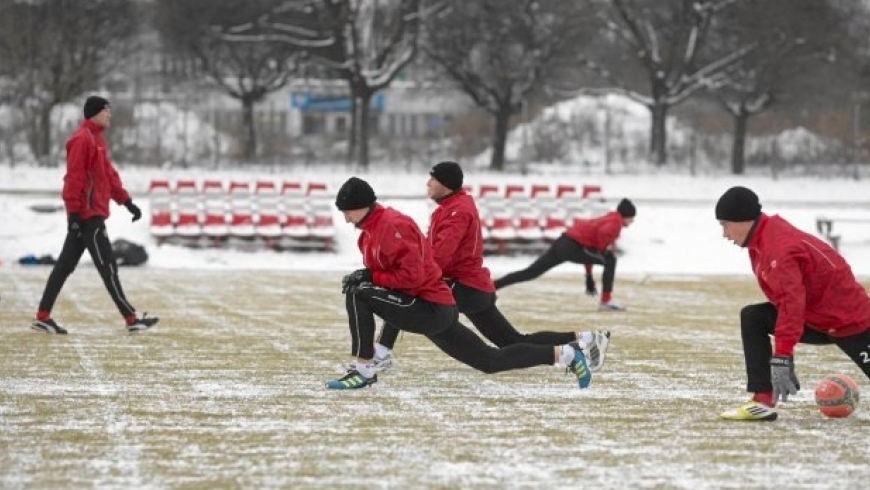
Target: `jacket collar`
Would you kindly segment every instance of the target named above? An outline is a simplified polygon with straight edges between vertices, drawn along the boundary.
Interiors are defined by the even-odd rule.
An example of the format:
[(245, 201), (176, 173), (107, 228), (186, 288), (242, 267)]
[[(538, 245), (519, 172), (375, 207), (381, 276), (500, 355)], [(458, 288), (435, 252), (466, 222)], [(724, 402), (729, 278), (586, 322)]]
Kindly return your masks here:
[(759, 217), (755, 221), (749, 231), (746, 240), (742, 246), (745, 248), (758, 248), (761, 240), (761, 231), (768, 224), (770, 217), (762, 212)]
[(82, 123), (82, 127), (86, 128), (93, 133), (100, 134), (104, 131), (103, 127), (95, 123), (89, 119), (84, 119)]
[(385, 208), (380, 204), (376, 202), (370, 209), (368, 213), (355, 225), (361, 230), (367, 231), (373, 229), (384, 213)]
[(456, 196), (465, 195), (467, 194), (465, 190), (461, 188), (437, 199), (434, 200), (438, 205), (442, 205), (455, 198)]

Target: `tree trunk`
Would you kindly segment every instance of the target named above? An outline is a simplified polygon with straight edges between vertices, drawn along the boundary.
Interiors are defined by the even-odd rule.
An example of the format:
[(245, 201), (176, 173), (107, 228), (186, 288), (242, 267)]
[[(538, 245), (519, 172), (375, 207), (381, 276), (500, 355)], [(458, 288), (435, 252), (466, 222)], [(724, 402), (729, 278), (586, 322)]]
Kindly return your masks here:
[(667, 145), (666, 122), (668, 109), (667, 105), (657, 103), (649, 108), (651, 112), (652, 120), (650, 143), (650, 154), (656, 166), (663, 166), (667, 161)]
[(356, 89), (351, 85), (350, 102), (351, 102), (350, 113), (351, 119), (349, 127), (348, 141), (346, 159), (346, 164), (351, 165), (356, 159), (356, 144), (359, 127), (359, 98)]
[(247, 98), (242, 98), (243, 112), (243, 131), (246, 133), (243, 141), (243, 156), (247, 162), (253, 162), (256, 157), (257, 151), (256, 131), (254, 117), (254, 100)]
[(503, 171), (505, 163), (505, 149), (509, 122), (511, 114), (509, 110), (502, 108), (495, 113), (495, 121), (494, 136), (490, 169), (494, 171)]
[(368, 127), (369, 123), (370, 105), (372, 94), (370, 91), (364, 91), (359, 98), (359, 148), (358, 163), (361, 169), (367, 170), (369, 166), (369, 134)]
[(734, 124), (731, 161), (731, 169), (733, 175), (742, 175), (745, 171), (745, 142), (748, 124), (749, 113), (741, 107), (736, 115), (734, 113)]

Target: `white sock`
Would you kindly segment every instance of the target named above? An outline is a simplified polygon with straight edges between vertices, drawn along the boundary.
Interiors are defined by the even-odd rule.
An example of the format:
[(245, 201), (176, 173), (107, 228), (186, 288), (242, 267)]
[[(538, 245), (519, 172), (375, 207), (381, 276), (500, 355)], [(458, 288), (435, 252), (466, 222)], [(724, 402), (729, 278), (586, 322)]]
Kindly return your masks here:
[(590, 345), (592, 344), (594, 340), (594, 336), (592, 332), (586, 331), (588, 332), (579, 332), (578, 335), (578, 340), (586, 345)]
[(384, 359), (390, 356), (392, 350), (388, 348), (379, 343), (375, 343), (375, 357), (379, 359)]
[(374, 366), (371, 364), (366, 364), (358, 362), (356, 364), (356, 370), (363, 376), (367, 378), (372, 378), (375, 374)]
[(575, 352), (573, 347), (567, 344), (561, 346), (561, 351), (559, 359), (559, 363), (568, 366), (573, 361), (575, 356)]

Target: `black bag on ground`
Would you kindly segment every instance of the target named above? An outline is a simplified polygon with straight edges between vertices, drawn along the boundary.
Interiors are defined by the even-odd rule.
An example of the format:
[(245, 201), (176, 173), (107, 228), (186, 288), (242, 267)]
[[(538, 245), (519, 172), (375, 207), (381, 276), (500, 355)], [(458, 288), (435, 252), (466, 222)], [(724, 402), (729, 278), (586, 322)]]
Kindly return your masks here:
[(148, 261), (148, 256), (145, 247), (123, 239), (116, 239), (112, 244), (113, 251), (115, 255), (116, 261), (119, 266), (138, 266), (143, 264)]

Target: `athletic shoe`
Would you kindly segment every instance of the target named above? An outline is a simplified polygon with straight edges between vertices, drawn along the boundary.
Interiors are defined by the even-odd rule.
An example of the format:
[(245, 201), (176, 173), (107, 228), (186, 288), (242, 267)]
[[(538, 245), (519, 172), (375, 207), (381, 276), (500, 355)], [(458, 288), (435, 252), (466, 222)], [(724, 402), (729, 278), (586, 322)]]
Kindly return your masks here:
[(586, 351), (588, 354), (588, 366), (590, 371), (595, 372), (601, 369), (604, 363), (607, 349), (609, 345), (610, 331), (606, 330), (592, 331), (593, 339), (592, 343), (588, 345)]
[(756, 401), (750, 400), (733, 409), (721, 413), (720, 416), (723, 419), (737, 421), (775, 421), (779, 415), (774, 409)]
[(148, 317), (147, 313), (143, 313), (142, 317), (136, 318), (132, 324), (127, 325), (128, 332), (137, 332), (147, 330), (159, 322), (159, 317)]
[(326, 382), (326, 388), (340, 390), (357, 389), (372, 385), (377, 382), (377, 374), (370, 378), (367, 378), (360, 374), (355, 368), (347, 372), (343, 378)]
[(575, 350), (574, 359), (567, 368), (567, 370), (573, 373), (577, 378), (579, 386), (582, 389), (588, 388), (591, 382), (592, 376), (591, 372), (587, 364), (586, 357), (578, 342), (572, 342), (568, 344)]
[(36, 331), (45, 333), (67, 335), (67, 330), (60, 326), (52, 319), (48, 319), (46, 320), (36, 320), (32, 323), (31, 328)]
[[(387, 355), (385, 358), (381, 358), (375, 357), (372, 364), (374, 368), (375, 372), (383, 372), (391, 369), (393, 366), (391, 355)], [(349, 360), (346, 366), (346, 370), (348, 371), (356, 369), (357, 360)]]
[(620, 305), (614, 301), (610, 301), (606, 303), (600, 303), (598, 307), (598, 311), (614, 311), (612, 312), (620, 311), (618, 312), (626, 311), (626, 308)]

